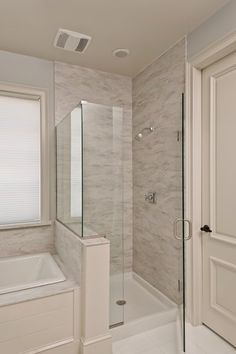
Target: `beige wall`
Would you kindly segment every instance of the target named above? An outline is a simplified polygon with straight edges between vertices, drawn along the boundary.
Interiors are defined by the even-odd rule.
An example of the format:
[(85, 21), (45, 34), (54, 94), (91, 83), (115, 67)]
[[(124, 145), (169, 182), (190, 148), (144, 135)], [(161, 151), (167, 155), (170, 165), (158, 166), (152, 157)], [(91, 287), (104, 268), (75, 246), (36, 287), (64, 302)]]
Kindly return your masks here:
[[(111, 106), (121, 107), (123, 110), (123, 164), (124, 168), (123, 179), (123, 193), (124, 203), (123, 222), (125, 271), (131, 271), (132, 263), (132, 83), (130, 78), (123, 76), (107, 73), (72, 65), (57, 62), (55, 65), (55, 96), (56, 122), (59, 122), (82, 100), (97, 104)], [(94, 190), (94, 178), (98, 180), (98, 174), (101, 169), (96, 169), (94, 156), (92, 162), (88, 167), (90, 170), (87, 177), (92, 176), (90, 181), (88, 177), (85, 182), (87, 191), (91, 192), (84, 195), (86, 208), (85, 211), (88, 216), (97, 217), (95, 221), (92, 222), (99, 230), (107, 211), (107, 206), (111, 203), (104, 203), (105, 209), (102, 208), (102, 200), (108, 201), (115, 196), (113, 192), (111, 195), (109, 187), (106, 182), (105, 170), (102, 172), (101, 181), (103, 180), (104, 189), (101, 182), (98, 189)], [(121, 252), (122, 240), (122, 231), (110, 234), (111, 240), (112, 272), (120, 271), (122, 256)], [(97, 132), (98, 136), (95, 140), (91, 140), (96, 151), (97, 145), (97, 138), (102, 137), (107, 127), (110, 131), (111, 127), (106, 119), (102, 120), (98, 113), (98, 120), (95, 115), (92, 123), (94, 123), (93, 130), (87, 128), (87, 133), (92, 132)], [(86, 114), (89, 120), (93, 109), (91, 105)], [(99, 214), (93, 213), (100, 200)], [(105, 117), (112, 117), (112, 112), (105, 112)], [(105, 226), (105, 230), (109, 237), (109, 230)], [(113, 215), (116, 216), (116, 210), (114, 209)], [(104, 163), (104, 155), (102, 161)], [(107, 152), (110, 152), (108, 147)], [(99, 107), (97, 114), (100, 110)], [(85, 162), (89, 160), (85, 159)]]
[(187, 45), (188, 57), (190, 60), (192, 57), (216, 42), (230, 34), (236, 31), (236, 0), (231, 0), (223, 7), (198, 27), (191, 32), (187, 37), (188, 47)]
[[(155, 132), (139, 142), (134, 139), (133, 146), (133, 174), (134, 194), (133, 245), (134, 249), (133, 262), (134, 271), (177, 303), (181, 303), (181, 297), (178, 291), (178, 279), (182, 279), (181, 269), (182, 261), (181, 243), (175, 240), (173, 236), (173, 220), (181, 215), (181, 141), (177, 142), (177, 133), (181, 128), (181, 95), (184, 90), (185, 70), (185, 42), (182, 40), (138, 75), (133, 81), (133, 137), (144, 127), (155, 126)], [(155, 205), (147, 203), (144, 199), (144, 194), (151, 191), (157, 192), (157, 201)]]

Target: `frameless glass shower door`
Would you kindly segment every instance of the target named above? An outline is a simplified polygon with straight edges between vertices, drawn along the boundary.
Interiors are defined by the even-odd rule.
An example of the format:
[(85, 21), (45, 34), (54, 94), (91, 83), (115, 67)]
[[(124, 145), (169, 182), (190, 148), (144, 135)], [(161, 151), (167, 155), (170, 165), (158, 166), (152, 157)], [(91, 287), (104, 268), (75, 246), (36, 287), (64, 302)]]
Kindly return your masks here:
[(186, 302), (186, 280), (185, 274), (186, 264), (185, 253), (186, 241), (191, 238), (191, 225), (188, 219), (185, 218), (185, 104), (184, 93), (183, 93), (180, 101), (179, 108), (180, 106), (179, 117), (177, 135), (178, 148), (176, 149), (177, 163), (176, 167), (177, 169), (177, 181), (176, 185), (177, 189), (176, 210), (176, 217), (174, 221), (174, 234), (178, 257), (178, 303), (178, 315), (177, 319), (178, 329), (181, 336), (181, 346), (179, 349), (185, 352), (186, 348), (186, 332), (185, 328), (186, 322), (186, 308), (185, 310)]

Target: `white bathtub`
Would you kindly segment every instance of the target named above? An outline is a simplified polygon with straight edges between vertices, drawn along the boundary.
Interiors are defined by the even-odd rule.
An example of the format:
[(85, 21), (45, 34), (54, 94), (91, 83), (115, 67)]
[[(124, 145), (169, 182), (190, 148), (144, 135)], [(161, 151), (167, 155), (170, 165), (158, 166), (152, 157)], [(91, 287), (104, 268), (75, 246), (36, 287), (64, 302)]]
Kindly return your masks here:
[(61, 282), (65, 280), (65, 276), (64, 275), (53, 258), (49, 253), (45, 253), (41, 254), (31, 255), (15, 257), (11, 257), (0, 259), (0, 294), (8, 293), (13, 292), (20, 290), (27, 289), (54, 283)]

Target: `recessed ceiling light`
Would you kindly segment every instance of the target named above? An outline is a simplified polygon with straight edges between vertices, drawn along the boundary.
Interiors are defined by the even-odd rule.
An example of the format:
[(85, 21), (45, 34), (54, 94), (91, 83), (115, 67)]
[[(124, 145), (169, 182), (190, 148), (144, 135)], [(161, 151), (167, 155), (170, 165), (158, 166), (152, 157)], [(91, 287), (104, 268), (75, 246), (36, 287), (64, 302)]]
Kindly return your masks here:
[(120, 48), (115, 50), (114, 49), (113, 54), (114, 56), (119, 58), (123, 58), (127, 57), (130, 53), (131, 52), (127, 49), (124, 49)]

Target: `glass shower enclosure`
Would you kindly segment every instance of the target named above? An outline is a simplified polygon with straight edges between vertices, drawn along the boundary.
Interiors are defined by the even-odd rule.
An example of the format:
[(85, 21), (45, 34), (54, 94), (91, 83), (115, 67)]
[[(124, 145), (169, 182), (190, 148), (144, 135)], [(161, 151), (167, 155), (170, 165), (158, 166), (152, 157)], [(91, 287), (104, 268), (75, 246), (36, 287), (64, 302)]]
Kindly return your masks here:
[[(93, 238), (103, 236), (110, 240), (110, 273), (111, 277), (110, 288), (110, 327), (134, 325), (129, 316), (129, 312), (136, 311), (135, 306), (144, 306), (142, 317), (134, 319), (140, 322), (148, 320), (148, 316), (165, 316), (165, 306), (155, 308), (156, 300), (151, 297), (160, 291), (155, 288), (155, 279), (143, 289), (142, 285), (149, 282), (145, 280), (142, 284), (135, 284), (138, 293), (128, 294), (130, 285), (124, 281), (131, 276), (124, 273), (124, 212), (124, 134), (123, 109), (119, 107), (108, 106), (86, 102), (81, 102), (57, 125), (57, 219), (79, 237)], [(184, 221), (184, 95), (179, 101), (178, 121), (171, 127), (159, 127), (150, 134), (144, 134), (143, 139), (137, 139), (135, 134), (133, 141), (134, 156), (133, 161), (134, 168), (137, 161), (135, 156), (141, 156), (139, 163), (144, 167), (140, 173), (145, 174), (149, 153), (155, 143), (161, 143), (162, 155), (162, 164), (164, 170), (157, 164), (152, 167), (160, 170), (160, 179), (155, 182), (157, 200), (151, 205), (142, 194), (138, 195), (139, 207), (157, 214), (163, 230), (156, 230), (157, 235), (161, 233), (168, 236), (168, 241), (163, 238), (162, 243), (154, 245), (161, 250), (156, 256), (160, 257), (160, 262), (172, 262), (172, 252), (174, 248), (177, 279), (169, 288), (176, 289), (176, 294), (173, 306), (179, 309), (177, 318), (181, 317), (182, 347), (185, 351), (185, 270), (184, 251), (185, 241), (188, 225)], [(144, 258), (146, 244), (140, 244), (138, 250), (143, 258), (143, 268), (147, 263), (152, 268), (151, 259)], [(142, 298), (143, 291), (150, 291), (146, 298), (154, 307), (153, 313), (149, 313), (151, 308), (150, 304), (141, 305), (137, 302)], [(154, 278), (162, 277), (168, 283), (169, 274), (153, 268)], [(146, 242), (159, 242), (153, 233), (152, 241), (147, 238)], [(162, 193), (163, 185), (166, 194), (164, 198), (158, 196)], [(171, 187), (173, 197), (168, 197), (168, 191)], [(134, 187), (134, 192), (139, 193), (139, 185)], [(149, 221), (140, 218), (139, 222), (145, 222), (148, 226)], [(172, 248), (168, 247), (168, 242), (172, 242)], [(169, 180), (165, 177), (167, 172)]]

